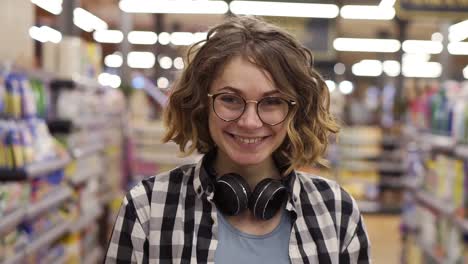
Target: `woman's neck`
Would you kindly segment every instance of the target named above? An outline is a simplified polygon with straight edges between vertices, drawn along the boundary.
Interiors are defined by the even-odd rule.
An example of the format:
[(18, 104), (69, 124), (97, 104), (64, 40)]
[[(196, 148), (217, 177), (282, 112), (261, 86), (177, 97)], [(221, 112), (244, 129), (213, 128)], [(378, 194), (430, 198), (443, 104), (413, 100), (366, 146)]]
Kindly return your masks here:
[(226, 156), (222, 154), (218, 153), (213, 164), (216, 171), (218, 175), (223, 175), (227, 173), (236, 173), (242, 176), (247, 182), (252, 189), (262, 180), (266, 178), (281, 179), (280, 174), (272, 158), (269, 159), (259, 164), (251, 165), (240, 165), (233, 162)]

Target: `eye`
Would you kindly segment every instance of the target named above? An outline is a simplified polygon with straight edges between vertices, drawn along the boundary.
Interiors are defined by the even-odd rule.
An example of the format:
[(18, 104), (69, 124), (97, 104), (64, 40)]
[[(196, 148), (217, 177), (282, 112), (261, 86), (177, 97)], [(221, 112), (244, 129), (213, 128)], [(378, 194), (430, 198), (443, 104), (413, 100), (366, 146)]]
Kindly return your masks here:
[(239, 96), (231, 94), (223, 94), (218, 97), (220, 101), (224, 104), (236, 105), (240, 105), (243, 104), (243, 100)]

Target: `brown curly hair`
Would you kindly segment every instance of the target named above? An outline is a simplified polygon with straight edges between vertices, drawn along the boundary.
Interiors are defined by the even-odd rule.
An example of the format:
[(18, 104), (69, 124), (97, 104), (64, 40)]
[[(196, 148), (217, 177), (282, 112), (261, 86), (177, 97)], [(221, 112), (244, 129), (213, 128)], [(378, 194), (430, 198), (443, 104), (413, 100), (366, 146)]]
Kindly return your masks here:
[(196, 150), (200, 153), (208, 153), (215, 145), (209, 133), (208, 124), (209, 102), (207, 94), (213, 81), (222, 71), (227, 62), (234, 57), (241, 56), (270, 74), (277, 88), (283, 93), (296, 101), (297, 105), (293, 107), (288, 121), (287, 136), (282, 144), (274, 153), (275, 160), (287, 166), (286, 173), (303, 166), (323, 161), (321, 157), (327, 148), (329, 135), (338, 132), (339, 127), (329, 110), (330, 99), (328, 89), (322, 77), (313, 68), (313, 56), (311, 52), (297, 41), (294, 37), (281, 29), (258, 18), (247, 16), (235, 16), (209, 30), (206, 40), (201, 41), (195, 44), (188, 50), (186, 68), (174, 86), (164, 113), (164, 124), (168, 128), (162, 142), (173, 141), (178, 144), (181, 151), (187, 155), (191, 154)]

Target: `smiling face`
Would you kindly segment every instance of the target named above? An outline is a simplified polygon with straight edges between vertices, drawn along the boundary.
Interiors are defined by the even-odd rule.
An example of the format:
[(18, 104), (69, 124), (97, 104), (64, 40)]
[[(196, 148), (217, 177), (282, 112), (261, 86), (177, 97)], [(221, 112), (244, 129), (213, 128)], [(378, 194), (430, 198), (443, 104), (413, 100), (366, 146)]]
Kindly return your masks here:
[[(257, 107), (255, 103), (248, 103), (241, 117), (234, 121), (227, 122), (219, 118), (214, 112), (211, 106), (209, 112), (209, 128), (210, 134), (218, 149), (218, 159), (224, 162), (230, 162), (230, 165), (236, 167), (271, 165), (273, 161), (272, 154), (281, 144), (285, 138), (287, 133), (287, 120), (275, 126), (271, 126), (263, 123), (257, 114)], [(246, 101), (253, 100), (258, 101), (266, 96), (281, 96), (280, 92), (273, 83), (269, 75), (264, 71), (244, 58), (237, 56), (232, 59), (225, 65), (224, 69), (220, 74), (213, 82), (210, 87), (210, 94), (217, 94), (223, 92), (233, 93), (242, 96)]]

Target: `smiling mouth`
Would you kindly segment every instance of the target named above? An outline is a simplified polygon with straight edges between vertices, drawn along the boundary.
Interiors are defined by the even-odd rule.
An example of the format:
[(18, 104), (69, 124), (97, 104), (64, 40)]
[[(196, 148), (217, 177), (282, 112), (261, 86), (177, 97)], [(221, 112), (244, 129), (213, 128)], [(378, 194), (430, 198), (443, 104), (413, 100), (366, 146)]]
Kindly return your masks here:
[(229, 133), (226, 133), (229, 135), (237, 141), (244, 144), (254, 144), (262, 142), (262, 141), (268, 137), (269, 136), (261, 137), (243, 137)]

